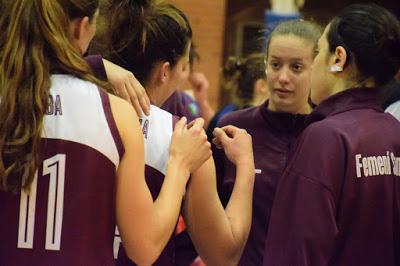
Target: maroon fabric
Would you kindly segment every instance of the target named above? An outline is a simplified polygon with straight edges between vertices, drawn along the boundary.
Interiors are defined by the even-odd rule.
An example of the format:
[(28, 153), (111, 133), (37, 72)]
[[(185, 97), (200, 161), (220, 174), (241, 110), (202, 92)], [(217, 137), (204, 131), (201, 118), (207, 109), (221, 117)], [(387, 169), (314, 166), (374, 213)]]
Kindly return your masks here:
[[(184, 233), (180, 233), (182, 234), (177, 237), (172, 235), (170, 239), (165, 248), (160, 255), (153, 265), (165, 266), (172, 265), (188, 265), (191, 264), (186, 262), (193, 261), (197, 254), (194, 249), (193, 245), (190, 240), (190, 238), (183, 237)], [(146, 165), (145, 170), (145, 174), (146, 182), (149, 188), (151, 193), (154, 201), (156, 199), (161, 189), (164, 179), (164, 175), (160, 172), (148, 165)], [(119, 249), (117, 263), (118, 266), (131, 266), (136, 264), (128, 258), (122, 244), (121, 244)], [(178, 120), (180, 119), (176, 116), (172, 116), (173, 129)]]
[(117, 127), (114, 119), (112, 115), (112, 111), (111, 109), (110, 102), (108, 94), (101, 89), (99, 87), (99, 92), (101, 99), (105, 116), (110, 130), (115, 143), (116, 144), (120, 159), (122, 157), (124, 153), (124, 147)]
[[(146, 164), (145, 171), (146, 182), (149, 188), (151, 193), (154, 201), (156, 199), (161, 189), (164, 179), (164, 175), (160, 172)], [(165, 266), (170, 265), (174, 265), (175, 249), (174, 241), (172, 235), (171, 238), (162, 252), (159, 257), (153, 265)], [(131, 266), (136, 264), (128, 258), (122, 244), (121, 245), (118, 253), (117, 266)]]
[(33, 249), (17, 249), (20, 195), (15, 195), (11, 193), (0, 192), (0, 209), (3, 215), (0, 220), (0, 265), (114, 265), (113, 254), (113, 241), (115, 226), (115, 166), (111, 161), (96, 150), (78, 143), (55, 139), (42, 139), (43, 158), (50, 158), (57, 154), (65, 154), (66, 158), (65, 167), (65, 178), (61, 246), (59, 251), (45, 250), (45, 244), (47, 217), (47, 208), (49, 185), (49, 175), (40, 175), (43, 171), (41, 166), (38, 170), (38, 177)]
[[(292, 158), (281, 180), (275, 197), (265, 249), (264, 265), (370, 265), (400, 265), (400, 174), (394, 163), (392, 156), (400, 157), (400, 124), (391, 115), (383, 113), (376, 100), (379, 90), (358, 88), (339, 93), (322, 102), (308, 118), (309, 125), (298, 140)], [(376, 167), (368, 163), (368, 158), (375, 159), (378, 163)]]
[[(88, 137), (81, 131), (77, 130), (73, 136), (77, 142), (61, 139), (64, 130), (61, 126), (63, 117), (68, 115), (65, 109), (63, 113), (59, 113), (54, 121), (54, 138), (41, 138), (41, 161), (38, 170), (36, 202), (31, 212), (34, 221), (33, 232), (33, 247), (18, 248), (18, 233), (20, 225), (23, 221), (19, 221), (20, 201), (20, 193), (15, 194), (0, 192), (0, 209), (3, 214), (0, 220), (0, 265), (114, 265), (113, 252), (113, 240), (115, 228), (115, 189), (116, 165), (102, 153), (87, 145), (78, 142), (80, 137), (84, 140)], [(60, 250), (52, 250), (46, 249), (46, 228), (50, 221), (56, 217), (56, 213), (62, 213), (60, 240)], [(83, 106), (82, 113), (88, 108), (103, 109), (104, 114), (100, 112), (98, 117), (93, 117), (94, 122), (102, 122), (106, 115), (108, 124), (104, 129), (114, 131), (116, 127), (108, 103), (104, 106)], [(65, 177), (62, 195), (56, 188), (54, 194), (50, 194), (49, 191), (59, 186), (61, 178), (60, 171), (65, 161)], [(54, 204), (55, 212), (51, 214), (48, 205), (54, 197), (56, 199)], [(122, 143), (118, 135), (114, 134), (114, 142)], [(50, 242), (56, 242), (55, 233)], [(31, 193), (28, 202), (33, 202)], [(120, 146), (120, 157), (124, 154)], [(50, 180), (55, 181), (55, 186), (51, 185)], [(44, 168), (45, 163), (51, 163)], [(65, 94), (70, 93), (66, 88)], [(51, 230), (55, 231), (55, 224)], [(56, 95), (55, 99), (62, 96)], [(25, 241), (29, 235), (25, 235)]]
[(166, 101), (161, 108), (162, 109), (169, 112), (174, 115), (180, 117), (181, 117), (185, 116), (189, 122), (197, 118), (201, 117), (201, 114), (200, 109), (195, 101), (188, 95), (183, 92), (177, 91), (175, 91)]
[(102, 60), (102, 56), (100, 55), (89, 55), (84, 58), (90, 67), (94, 75), (99, 79), (105, 81), (107, 81), (107, 77), (106, 72), (103, 61)]
[[(262, 172), (255, 175), (255, 183), (253, 197), (253, 206), (252, 225), (247, 243), (240, 261), (240, 265), (261, 265), (263, 257), (265, 238), (267, 231), (270, 214), (277, 184), (286, 164), (289, 151), (291, 146), (295, 139), (304, 127), (305, 116), (274, 112), (268, 110), (268, 100), (263, 105), (259, 106), (232, 112), (223, 117), (219, 123), (219, 127), (230, 124), (245, 129), (252, 136), (255, 168)], [(221, 150), (214, 150), (214, 158), (216, 162), (218, 175), (218, 190), (222, 201), (226, 206), (232, 192), (236, 174), (235, 166), (228, 160)]]
[[(172, 265), (176, 251), (180, 253), (178, 258), (186, 258), (178, 261), (188, 261), (195, 257), (196, 252), (191, 242), (189, 237), (180, 237), (175, 241), (178, 241), (178, 249), (176, 249), (171, 239), (157, 261), (155, 265)], [(163, 109), (173, 114), (173, 128), (179, 120), (179, 117), (185, 116), (189, 122), (199, 117), (186, 107), (194, 102), (187, 99), (189, 97), (184, 97), (176, 91), (165, 103), (162, 108)], [(103, 80), (107, 80), (107, 77), (101, 55), (91, 55), (84, 58), (88, 64), (96, 77)], [(148, 183), (149, 187), (154, 199), (155, 199), (159, 192), (163, 181), (163, 175), (160, 180), (159, 172), (154, 174), (154, 180), (149, 182), (148, 173), (153, 177), (153, 171), (157, 170), (148, 170), (152, 167), (146, 166), (146, 180)], [(111, 111), (106, 117), (108, 122), (111, 126), (110, 129), (117, 145), (120, 156), (124, 152), (122, 143), (120, 139), (119, 133), (112, 118)], [(118, 265), (134, 265), (127, 256), (121, 243), (120, 250), (118, 256)], [(104, 108), (110, 109), (109, 103), (109, 99), (106, 93), (100, 89), (99, 89)], [(180, 265), (183, 265), (179, 262), (176, 262)], [(195, 108), (192, 110), (199, 110)]]

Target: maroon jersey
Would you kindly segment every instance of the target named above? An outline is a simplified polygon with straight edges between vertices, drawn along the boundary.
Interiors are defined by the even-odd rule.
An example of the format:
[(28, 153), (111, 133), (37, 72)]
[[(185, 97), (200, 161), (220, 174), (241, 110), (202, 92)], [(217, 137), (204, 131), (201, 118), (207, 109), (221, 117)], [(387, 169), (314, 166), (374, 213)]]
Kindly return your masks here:
[[(178, 120), (178, 118), (173, 116), (169, 113), (155, 106), (151, 106), (150, 115), (140, 118), (140, 122), (144, 138), (145, 158), (145, 176), (147, 184), (154, 200), (156, 199), (161, 189), (167, 169), (167, 165), (169, 158), (169, 148), (173, 131), (175, 124)], [(174, 265), (175, 253), (175, 247), (173, 239), (171, 234), (171, 238), (167, 245), (157, 260), (154, 265)], [(122, 246), (120, 237), (117, 231), (114, 247), (114, 251), (117, 258), (117, 265), (136, 265), (127, 256)]]
[(90, 67), (93, 73), (97, 78), (102, 80), (105, 81), (107, 80), (107, 76), (105, 68), (103, 61), (103, 59), (101, 55), (89, 55), (84, 58)]
[[(145, 148), (145, 175), (146, 181), (152, 195), (153, 199), (156, 199), (161, 189), (165, 174), (169, 153), (169, 146), (174, 126), (179, 118), (164, 111), (155, 106), (151, 106), (151, 114), (147, 117), (140, 118), (144, 138)], [(181, 265), (184, 260), (184, 263), (191, 260), (197, 255), (189, 238), (184, 232), (169, 241), (157, 260), (154, 265)], [(114, 256), (117, 260), (117, 265), (135, 265), (127, 256), (121, 242), (121, 237), (116, 227), (114, 242)], [(85, 59), (97, 77), (104, 80), (107, 78), (103, 62), (101, 56), (97, 55), (86, 56)], [(186, 116), (190, 120), (194, 119), (189, 113), (182, 113), (181, 110), (184, 110), (185, 101), (180, 101), (182, 96), (176, 95), (179, 101), (175, 101), (176, 97), (171, 97), (170, 101), (171, 107), (170, 111), (174, 114), (182, 116), (182, 114)]]
[(377, 102), (378, 89), (357, 88), (344, 91), (329, 98), (320, 104), (308, 118), (309, 125), (298, 139), (292, 158), (282, 177), (275, 196), (265, 250), (264, 265), (370, 265), (400, 266), (400, 124), (391, 115), (383, 113)]
[(184, 92), (180, 91), (175, 91), (165, 102), (161, 108), (165, 110), (178, 117), (186, 117), (188, 121), (189, 122), (197, 118), (201, 117), (201, 111), (196, 101)]
[(123, 152), (123, 147), (111, 112), (108, 95), (97, 88), (94, 84), (66, 75), (52, 75), (48, 110), (44, 118), (44, 125), (41, 144), (41, 163), (29, 191), (22, 191), (16, 194), (0, 192), (0, 208), (3, 215), (0, 220), (0, 265), (113, 265), (113, 240), (115, 224), (115, 186), (116, 170)]
[[(291, 145), (303, 128), (305, 116), (286, 113), (273, 112), (268, 109), (268, 100), (263, 105), (232, 112), (223, 117), (219, 123), (219, 126), (232, 125), (246, 129), (253, 139), (253, 148), (256, 172), (253, 199), (253, 205), (252, 224), (248, 240), (244, 250), (240, 261), (240, 265), (261, 265), (263, 257), (265, 238), (267, 231), (270, 214), (277, 184), (286, 164), (288, 155)], [(235, 166), (228, 160), (221, 150), (216, 150), (214, 153), (217, 167), (219, 187), (218, 188), (220, 197), (225, 206), (228, 201), (232, 192), (236, 174)]]

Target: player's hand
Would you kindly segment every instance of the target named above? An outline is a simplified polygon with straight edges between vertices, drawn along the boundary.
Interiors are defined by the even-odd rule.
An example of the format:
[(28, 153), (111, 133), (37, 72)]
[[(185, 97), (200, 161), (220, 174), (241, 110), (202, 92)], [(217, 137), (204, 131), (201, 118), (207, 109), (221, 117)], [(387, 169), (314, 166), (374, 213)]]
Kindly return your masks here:
[(208, 96), (209, 82), (205, 75), (202, 73), (198, 72), (194, 72), (190, 74), (189, 78), (189, 82), (191, 83), (193, 90), (195, 99), (200, 103), (206, 101), (208, 101)]
[(170, 148), (170, 157), (180, 160), (189, 171), (189, 172), (193, 172), (203, 164), (211, 155), (211, 144), (207, 141), (207, 137), (203, 128), (204, 120), (200, 118), (195, 119), (191, 124), (187, 125), (186, 122), (186, 118), (182, 118), (175, 126), (175, 129), (172, 138)]
[(131, 103), (137, 112), (138, 116), (142, 116), (144, 112), (144, 114), (149, 115), (150, 109), (150, 101), (146, 92), (144, 88), (131, 72), (107, 60), (103, 59), (104, 64), (107, 76), (109, 82), (113, 88), (117, 93), (117, 95)]
[(230, 161), (236, 165), (243, 163), (249, 163), (254, 164), (253, 152), (252, 145), (252, 138), (250, 134), (248, 134), (246, 130), (238, 128), (231, 125), (220, 128), (215, 128), (213, 132), (214, 136), (213, 142), (218, 148), (223, 149), (227, 157)]

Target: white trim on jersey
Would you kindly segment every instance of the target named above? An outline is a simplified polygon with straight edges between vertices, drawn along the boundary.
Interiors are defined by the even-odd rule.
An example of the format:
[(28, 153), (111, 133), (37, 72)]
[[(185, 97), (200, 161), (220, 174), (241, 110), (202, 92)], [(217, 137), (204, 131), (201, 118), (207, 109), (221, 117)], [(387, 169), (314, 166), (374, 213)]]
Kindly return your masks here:
[(166, 174), (167, 164), (169, 157), (169, 148), (173, 131), (173, 115), (157, 107), (152, 105), (150, 111), (150, 116), (141, 117), (141, 126), (143, 131), (144, 137), (145, 160), (145, 164), (155, 169), (165, 175)]
[[(98, 87), (93, 83), (79, 79), (69, 75), (56, 74), (51, 76), (51, 86), (50, 93), (53, 98), (61, 101), (57, 103), (62, 110), (62, 114), (56, 112), (52, 114), (44, 116), (44, 129), (42, 135), (43, 138), (61, 139), (86, 145), (98, 151), (109, 159), (117, 168), (120, 160), (118, 150), (106, 119), (103, 106)], [(49, 106), (50, 110), (53, 107)]]
[(388, 107), (386, 108), (385, 112), (389, 113), (395, 117), (396, 119), (400, 121), (400, 100), (398, 101), (397, 101), (393, 103)]

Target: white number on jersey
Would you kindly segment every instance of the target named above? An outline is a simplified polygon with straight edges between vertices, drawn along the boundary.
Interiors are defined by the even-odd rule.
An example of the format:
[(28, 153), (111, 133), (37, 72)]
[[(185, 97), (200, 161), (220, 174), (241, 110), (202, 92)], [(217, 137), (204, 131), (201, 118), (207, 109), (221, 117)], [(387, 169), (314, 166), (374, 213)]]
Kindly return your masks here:
[[(50, 175), (49, 180), (48, 206), (47, 211), (46, 236), (45, 250), (60, 250), (61, 237), (63, 212), (64, 188), (65, 174), (65, 166), (66, 158), (65, 154), (58, 154), (43, 161), (43, 176)], [(23, 248), (32, 249), (33, 247), (35, 216), (36, 198), (38, 173), (36, 172), (28, 194), (25, 190), (21, 190), (19, 222), (18, 239), (18, 248)]]

